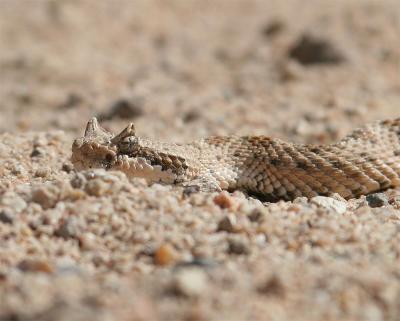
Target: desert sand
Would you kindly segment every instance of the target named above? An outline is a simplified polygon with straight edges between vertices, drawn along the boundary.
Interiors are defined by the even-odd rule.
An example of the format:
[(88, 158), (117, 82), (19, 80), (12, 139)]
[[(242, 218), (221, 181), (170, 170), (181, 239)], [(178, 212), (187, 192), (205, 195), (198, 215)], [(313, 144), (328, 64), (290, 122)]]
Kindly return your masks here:
[(398, 1), (353, 1), (149, 0), (82, 1), (64, 0), (23, 1), (1, 0), (0, 5), (0, 320), (322, 320), (399, 320), (400, 309), (400, 189), (347, 201), (339, 197), (310, 199), (299, 198), (291, 202), (267, 203), (238, 191), (233, 193), (185, 193), (179, 186), (149, 185), (141, 179), (127, 178), (123, 173), (101, 170), (76, 172), (70, 161), (72, 140), (82, 135), (87, 120), (96, 115), (104, 128), (116, 132), (132, 121), (142, 137), (175, 142), (186, 142), (211, 135), (264, 134), (299, 143), (331, 143), (365, 122), (400, 117), (400, 7)]

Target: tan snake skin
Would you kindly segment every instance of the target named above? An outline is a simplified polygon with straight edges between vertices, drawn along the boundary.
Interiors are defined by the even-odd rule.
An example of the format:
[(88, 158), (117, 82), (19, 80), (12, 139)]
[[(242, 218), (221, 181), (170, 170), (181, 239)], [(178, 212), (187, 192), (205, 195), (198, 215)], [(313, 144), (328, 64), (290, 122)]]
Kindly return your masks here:
[(120, 170), (133, 177), (143, 177), (151, 183), (155, 182), (188, 186), (197, 186), (204, 191), (231, 190), (240, 190), (260, 195), (272, 200), (280, 199), (289, 200), (302, 196), (310, 198), (317, 195), (329, 195), (336, 193), (347, 199), (400, 185), (400, 119), (381, 121), (370, 124), (356, 130), (338, 142), (330, 145), (307, 145), (295, 144), (264, 136), (242, 136), (209, 137), (187, 144), (175, 144), (149, 140), (136, 136), (133, 124), (129, 124), (119, 135), (113, 135), (99, 126), (94, 117), (88, 122), (84, 137), (75, 140), (72, 147), (72, 161), (77, 169), (100, 168)]

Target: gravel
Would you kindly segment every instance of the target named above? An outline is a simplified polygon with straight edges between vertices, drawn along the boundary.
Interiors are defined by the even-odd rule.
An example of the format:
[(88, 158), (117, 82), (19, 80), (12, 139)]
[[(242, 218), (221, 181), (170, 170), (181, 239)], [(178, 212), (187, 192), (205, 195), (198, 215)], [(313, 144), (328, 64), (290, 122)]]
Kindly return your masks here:
[[(400, 310), (399, 253), (400, 191), (392, 190), (347, 201), (334, 196), (273, 202), (240, 192), (204, 193), (193, 187), (183, 188), (156, 184), (149, 186), (141, 179), (127, 178), (124, 173), (100, 170), (75, 171), (70, 162), (72, 140), (82, 134), (86, 121), (92, 116), (105, 114), (102, 126), (116, 132), (133, 120), (139, 136), (181, 142), (211, 135), (236, 134), (265, 134), (300, 143), (328, 143), (341, 137), (357, 125), (373, 120), (397, 117), (400, 95), (398, 88), (400, 9), (397, 1), (334, 1), (328, 7), (324, 1), (168, 1), (146, 0), (109, 2), (47, 1), (36, 2), (4, 0), (0, 2), (0, 308), (0, 320), (308, 320), (397, 320)], [(304, 63), (288, 56), (292, 47), (317, 30), (319, 46), (343, 56), (342, 63)], [(311, 52), (312, 59), (321, 61), (321, 52)]]

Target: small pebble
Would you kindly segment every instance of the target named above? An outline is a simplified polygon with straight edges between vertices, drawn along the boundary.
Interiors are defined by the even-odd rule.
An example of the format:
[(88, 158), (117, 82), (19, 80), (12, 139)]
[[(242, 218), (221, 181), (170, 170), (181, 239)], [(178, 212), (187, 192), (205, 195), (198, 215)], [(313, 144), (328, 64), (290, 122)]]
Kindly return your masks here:
[(14, 221), (15, 216), (12, 212), (12, 211), (8, 209), (4, 209), (0, 211), (0, 222), (7, 224), (12, 224)]
[(197, 120), (201, 117), (201, 115), (199, 111), (195, 109), (189, 111), (183, 115), (183, 122), (188, 123), (193, 122)]
[(184, 187), (183, 191), (182, 193), (184, 197), (187, 197), (191, 195), (199, 192), (200, 191), (200, 187), (197, 185), (192, 185)]
[(277, 276), (273, 275), (263, 282), (263, 284), (259, 285), (257, 289), (259, 293), (269, 296), (283, 297), (285, 293), (285, 289), (281, 279)]
[(345, 59), (344, 55), (331, 43), (326, 39), (308, 33), (304, 33), (301, 37), (292, 47), (289, 52), (289, 56), (304, 65), (321, 64), (337, 64), (343, 62)]
[(101, 179), (96, 179), (98, 178), (91, 180), (86, 184), (85, 189), (85, 190), (88, 195), (100, 197), (100, 196), (104, 196), (110, 189), (110, 184), (109, 184), (105, 182)]
[(154, 263), (158, 265), (163, 266), (169, 265), (173, 263), (177, 260), (177, 254), (173, 247), (169, 244), (165, 243), (167, 244), (163, 244), (157, 248), (154, 254)]
[(78, 172), (71, 178), (70, 183), (73, 188), (79, 189), (84, 187), (87, 181), (86, 177), (81, 173)]
[(337, 214), (341, 214), (345, 213), (347, 209), (347, 205), (345, 201), (341, 201), (333, 199), (333, 198), (321, 196), (316, 196), (311, 199), (310, 202), (324, 208), (333, 212)]
[(215, 204), (219, 206), (220, 208), (225, 209), (232, 208), (234, 205), (234, 201), (232, 197), (225, 191), (224, 191), (215, 196), (213, 200)]
[(30, 157), (34, 158), (37, 157), (41, 156), (43, 153), (40, 148), (35, 147), (32, 151), (30, 155)]
[(204, 293), (207, 293), (207, 288), (208, 282), (206, 273), (200, 268), (190, 268), (179, 270), (174, 278), (172, 285), (172, 289), (173, 293), (187, 297), (197, 297)]
[(295, 204), (300, 204), (304, 205), (308, 203), (308, 199), (305, 197), (298, 197), (294, 199), (293, 202)]
[(63, 167), (61, 168), (64, 172), (69, 173), (73, 171), (74, 167), (71, 163), (65, 163), (61, 166)]
[(45, 177), (49, 176), (50, 172), (49, 168), (40, 168), (36, 170), (35, 175), (37, 177), (45, 178)]
[(94, 250), (96, 247), (96, 237), (93, 233), (89, 232), (85, 232), (87, 233), (83, 233), (83, 235), (79, 236), (79, 241), (80, 247), (84, 250)]
[(225, 231), (229, 233), (231, 233), (235, 231), (235, 227), (236, 221), (235, 217), (231, 215), (227, 215), (219, 221), (217, 229), (217, 231)]
[(66, 98), (64, 102), (59, 105), (58, 108), (63, 109), (73, 108), (77, 106), (83, 102), (83, 97), (76, 93), (69, 93)]
[(62, 222), (58, 229), (54, 232), (56, 236), (61, 237), (65, 239), (67, 239), (75, 237), (77, 234), (77, 228), (76, 221), (72, 218), (68, 218)]
[(261, 32), (264, 37), (268, 38), (276, 36), (280, 34), (286, 27), (284, 21), (278, 20), (272, 20), (266, 25), (262, 28)]
[(117, 118), (124, 119), (132, 119), (140, 116), (144, 114), (143, 104), (142, 100), (138, 98), (129, 100), (123, 98), (114, 102), (109, 108), (109, 110), (99, 115), (98, 116), (99, 121), (109, 120)]
[(366, 200), (369, 206), (373, 208), (385, 206), (389, 205), (389, 201), (387, 196), (383, 193), (375, 193), (366, 196)]
[(242, 240), (240, 239), (235, 239), (233, 238), (228, 240), (228, 253), (231, 254), (242, 255), (246, 255), (250, 253), (250, 249), (248, 245)]
[(13, 168), (12, 169), (12, 174), (16, 175), (20, 175), (26, 172), (25, 167), (20, 164), (14, 164)]
[(56, 204), (58, 202), (59, 194), (59, 188), (56, 186), (48, 184), (48, 185), (39, 186), (32, 191), (32, 201), (39, 204), (45, 209), (53, 208)]
[(248, 215), (248, 219), (253, 222), (257, 222), (260, 221), (263, 216), (263, 211), (258, 208), (254, 208)]
[(36, 272), (51, 273), (55, 270), (54, 269), (47, 261), (32, 259), (24, 259), (19, 263), (17, 267), (22, 271), (27, 272)]
[(219, 264), (216, 261), (210, 258), (194, 258), (194, 259), (190, 261), (182, 262), (178, 263), (175, 267), (178, 268), (182, 268), (195, 267), (208, 268), (215, 267)]
[(11, 192), (7, 192), (0, 196), (0, 204), (4, 206), (5, 207), (12, 208), (14, 212), (19, 213), (27, 207), (27, 204), (23, 198)]

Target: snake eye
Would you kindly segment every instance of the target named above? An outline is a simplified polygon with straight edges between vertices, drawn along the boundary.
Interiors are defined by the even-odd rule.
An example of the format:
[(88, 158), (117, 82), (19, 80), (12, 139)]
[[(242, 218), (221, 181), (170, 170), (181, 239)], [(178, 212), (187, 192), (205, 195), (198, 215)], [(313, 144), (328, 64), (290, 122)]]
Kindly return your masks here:
[(134, 147), (138, 142), (138, 141), (137, 137), (133, 136), (129, 136), (127, 137), (126, 137), (119, 142), (118, 145), (120, 152), (124, 153), (128, 153), (132, 151)]

